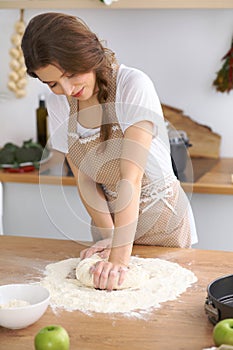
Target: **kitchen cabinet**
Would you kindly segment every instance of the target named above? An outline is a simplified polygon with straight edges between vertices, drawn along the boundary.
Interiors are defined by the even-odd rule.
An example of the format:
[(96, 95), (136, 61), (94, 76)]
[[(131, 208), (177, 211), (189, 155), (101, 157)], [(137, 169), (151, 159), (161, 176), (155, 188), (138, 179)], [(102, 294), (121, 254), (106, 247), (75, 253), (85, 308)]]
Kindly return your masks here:
[(50, 238), (80, 240), (90, 241), (91, 237), (89, 228), (90, 218), (85, 209), (82, 203), (75, 186), (63, 186), (45, 184), (38, 186), (38, 184), (14, 183), (4, 183), (3, 190), (3, 230), (4, 234), (9, 235), (32, 236), (37, 237)]
[(213, 8), (217, 9), (226, 8), (233, 8), (233, 0), (142, 0), (119, 0), (118, 2), (114, 2), (110, 7), (102, 3), (98, 0), (32, 0), (0, 0), (0, 8), (22, 8), (27, 9), (29, 8), (34, 9), (39, 8), (39, 9), (64, 8), (68, 9), (79, 8), (92, 8), (96, 9), (100, 8), (117, 9), (165, 9), (180, 8), (178, 9), (187, 8)]
[[(42, 166), (42, 175), (37, 171), (25, 173), (11, 173), (0, 171), (0, 182), (3, 181), (3, 232), (7, 235), (12, 235), (31, 236), (33, 231), (33, 236), (37, 237), (82, 240), (91, 240), (89, 226), (90, 222), (90, 218), (85, 209), (78, 194), (74, 178), (68, 177), (63, 179), (67, 179), (65, 186), (61, 186), (62, 178), (56, 175), (62, 171), (64, 156), (58, 152), (53, 152), (52, 158)], [(48, 171), (50, 175), (46, 175)]]
[[(3, 218), (3, 231), (5, 235), (29, 236), (48, 238), (65, 239), (82, 240), (91, 241), (91, 236), (89, 227), (90, 219), (79, 197), (75, 186), (64, 186), (62, 190), (60, 186), (46, 184), (38, 186), (37, 184), (17, 183), (4, 183)], [(191, 204), (195, 218), (199, 241), (194, 247), (201, 249), (207, 249), (233, 251), (232, 238), (233, 231), (232, 220), (233, 196), (215, 194), (193, 193), (191, 197)], [(43, 198), (41, 195), (42, 190)], [(43, 202), (45, 197), (45, 203)]]
[[(49, 307), (41, 319), (29, 327), (19, 330), (10, 330), (0, 327), (1, 349), (8, 349), (15, 350), (21, 348), (25, 350), (32, 350), (35, 335), (43, 326), (51, 324), (60, 324), (67, 329), (70, 336), (71, 350), (107, 350), (111, 349), (132, 350), (146, 349), (181, 350), (199, 350), (213, 346), (213, 340), (212, 335), (213, 327), (204, 311), (204, 305), (207, 294), (207, 285), (215, 279), (232, 273), (232, 263), (233, 253), (229, 252), (189, 249), (168, 248), (145, 246), (135, 246), (132, 254), (145, 258), (158, 258), (177, 263), (193, 272), (197, 278), (197, 282), (185, 291), (178, 299), (161, 304), (160, 308), (152, 310), (138, 318), (120, 314), (106, 314), (100, 313), (86, 314), (79, 311), (69, 312), (62, 310), (54, 310)], [(86, 246), (71, 241), (1, 236), (0, 241), (1, 252), (0, 257), (0, 284), (17, 283), (36, 281), (43, 276), (45, 266), (52, 262), (79, 256), (80, 250)]]

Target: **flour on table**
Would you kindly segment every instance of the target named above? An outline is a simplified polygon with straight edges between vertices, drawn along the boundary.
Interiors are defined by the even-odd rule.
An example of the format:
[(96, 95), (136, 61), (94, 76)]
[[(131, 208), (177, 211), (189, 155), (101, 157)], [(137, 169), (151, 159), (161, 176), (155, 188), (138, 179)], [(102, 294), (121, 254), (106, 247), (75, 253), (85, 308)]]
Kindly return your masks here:
[(80, 258), (71, 258), (47, 265), (45, 272), (45, 277), (41, 280), (41, 284), (49, 290), (51, 295), (50, 303), (53, 308), (63, 308), (68, 311), (79, 310), (83, 312), (116, 313), (130, 313), (134, 311), (140, 312), (159, 307), (161, 303), (175, 299), (194, 283), (197, 279), (193, 272), (180, 266), (179, 264), (156, 258), (142, 258), (131, 256), (130, 264), (145, 272), (144, 276), (148, 276), (135, 288), (109, 291), (99, 290), (85, 286), (76, 278), (75, 274), (76, 268), (80, 261)]

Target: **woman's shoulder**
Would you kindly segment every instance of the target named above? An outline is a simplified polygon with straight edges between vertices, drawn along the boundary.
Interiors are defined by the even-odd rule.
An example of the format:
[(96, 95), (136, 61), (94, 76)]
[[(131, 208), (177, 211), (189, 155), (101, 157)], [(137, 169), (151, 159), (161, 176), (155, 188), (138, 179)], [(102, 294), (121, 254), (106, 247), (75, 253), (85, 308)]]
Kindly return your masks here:
[(119, 68), (117, 79), (117, 82), (120, 84), (125, 84), (130, 83), (141, 82), (146, 83), (153, 84), (151, 79), (146, 73), (139, 69), (134, 67), (130, 67), (123, 64), (121, 64)]
[(117, 85), (117, 89), (116, 100), (119, 102), (134, 103), (135, 105), (139, 105), (144, 106), (153, 110), (158, 110), (160, 103), (156, 89), (152, 80), (146, 73), (139, 69), (122, 65), (120, 65), (118, 74)]

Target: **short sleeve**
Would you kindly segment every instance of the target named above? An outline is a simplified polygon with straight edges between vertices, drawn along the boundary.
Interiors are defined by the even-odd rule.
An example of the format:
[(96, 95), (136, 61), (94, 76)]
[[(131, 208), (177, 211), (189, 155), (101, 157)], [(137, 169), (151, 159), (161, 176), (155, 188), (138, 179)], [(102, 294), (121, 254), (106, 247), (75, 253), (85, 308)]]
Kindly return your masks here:
[(159, 124), (164, 122), (163, 114), (161, 104), (152, 81), (146, 74), (139, 70), (133, 68), (129, 68), (125, 66), (121, 66), (121, 70), (117, 82), (116, 107), (117, 116), (123, 132), (130, 126), (138, 122), (146, 120), (152, 122), (154, 126), (154, 135), (157, 135)]

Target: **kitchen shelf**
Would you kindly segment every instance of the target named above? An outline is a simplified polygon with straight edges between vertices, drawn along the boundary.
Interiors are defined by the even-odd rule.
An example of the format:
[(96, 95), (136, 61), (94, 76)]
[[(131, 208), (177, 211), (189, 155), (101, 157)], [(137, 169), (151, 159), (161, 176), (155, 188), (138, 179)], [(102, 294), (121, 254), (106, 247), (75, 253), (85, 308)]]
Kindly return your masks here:
[(109, 6), (102, 3), (98, 0), (0, 0), (0, 9), (15, 9), (19, 8), (30, 9), (47, 9), (51, 8), (62, 9), (67, 9), (82, 8), (91, 9), (89, 8), (98, 9), (104, 8), (107, 9), (193, 9), (197, 8), (201, 9), (208, 8), (216, 9), (233, 8), (233, 0), (132, 0), (121, 0), (114, 2)]
[[(216, 194), (233, 195), (233, 184), (232, 180), (233, 170), (233, 158), (219, 158), (214, 162), (212, 167), (207, 168), (204, 163), (211, 160), (206, 159), (203, 163), (203, 159), (192, 159), (194, 170), (198, 168), (199, 175), (198, 179), (192, 183), (183, 182), (182, 185), (183, 189), (187, 192), (210, 194)], [(37, 170), (26, 173), (9, 173), (0, 169), (0, 182), (5, 183), (13, 182), (14, 183), (42, 184), (72, 186), (76, 186), (76, 182), (74, 177), (65, 175), (61, 177), (57, 175), (57, 167), (64, 162), (64, 156), (59, 152), (53, 150), (53, 157), (46, 163), (42, 165), (40, 175)], [(201, 172), (201, 168), (203, 168)]]

